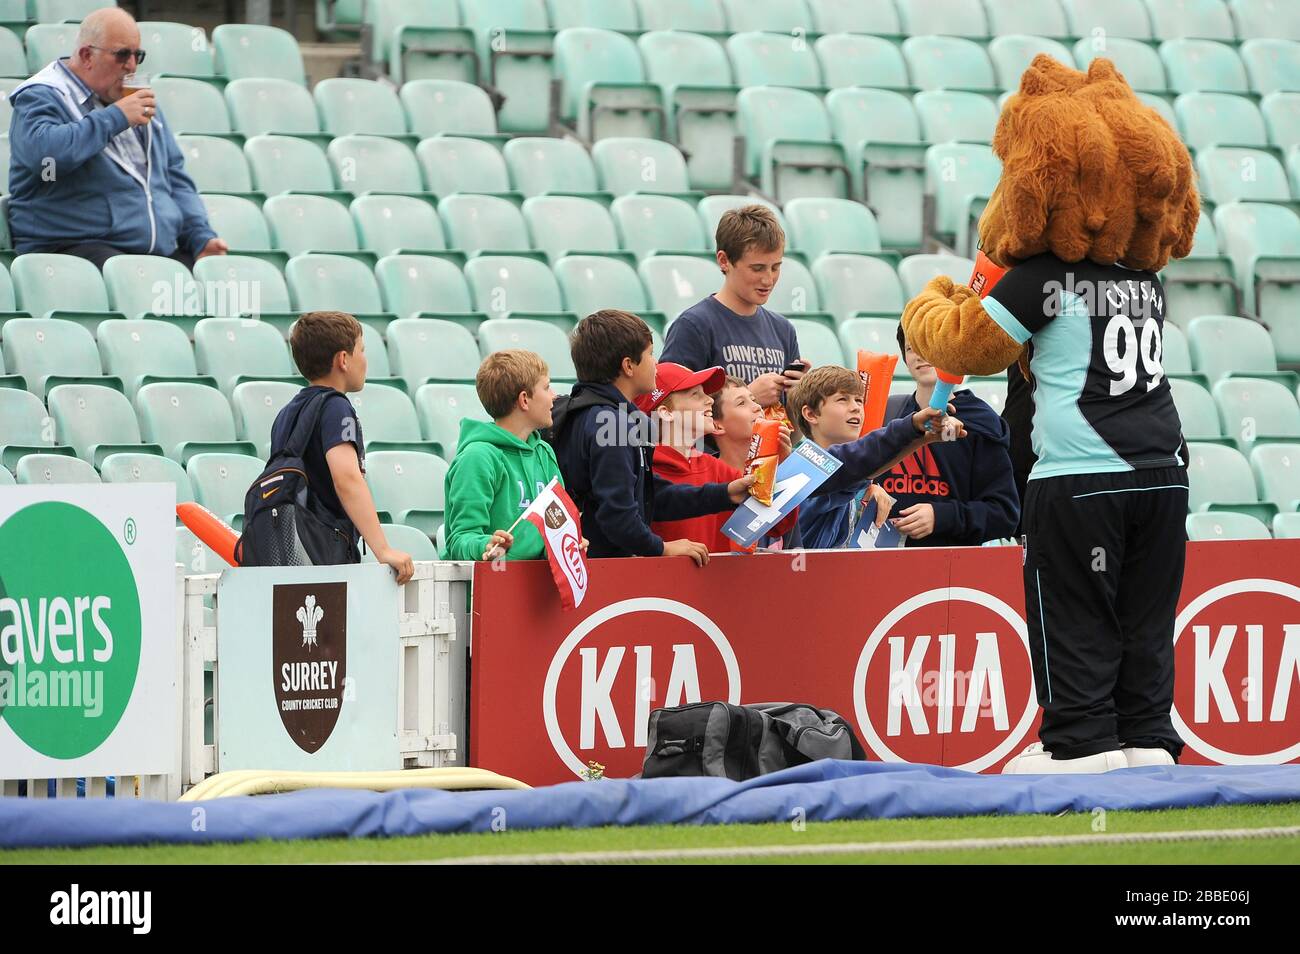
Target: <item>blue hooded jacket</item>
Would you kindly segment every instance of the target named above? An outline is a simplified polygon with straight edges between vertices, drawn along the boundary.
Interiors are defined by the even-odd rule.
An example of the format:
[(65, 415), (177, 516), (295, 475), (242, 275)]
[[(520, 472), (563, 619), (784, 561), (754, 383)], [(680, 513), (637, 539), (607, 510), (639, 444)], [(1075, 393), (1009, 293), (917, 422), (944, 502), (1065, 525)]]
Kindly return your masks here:
[(81, 115), (78, 105), (86, 100), (82, 86), (62, 61), (53, 62), (8, 95), (13, 109), (10, 128), (9, 221), (14, 247), (19, 253), (48, 251), (83, 242), (105, 242), (128, 253), (170, 255), (179, 248), (194, 256), (215, 236), (194, 183), (184, 170), (183, 155), (160, 110), (143, 128), (142, 144), (146, 157), (147, 182), (114, 144), (115, 137), (130, 127), (123, 111), (112, 105)]

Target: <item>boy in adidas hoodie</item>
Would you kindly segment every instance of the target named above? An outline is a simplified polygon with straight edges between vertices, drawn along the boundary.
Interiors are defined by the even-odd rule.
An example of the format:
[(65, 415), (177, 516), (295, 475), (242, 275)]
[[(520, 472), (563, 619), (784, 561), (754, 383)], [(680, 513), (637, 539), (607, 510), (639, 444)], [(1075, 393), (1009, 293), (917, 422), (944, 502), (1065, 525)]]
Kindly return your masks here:
[(457, 454), (445, 478), (445, 560), (484, 560), (503, 555), (508, 561), (545, 558), (545, 545), (538, 529), (529, 521), (521, 521), (512, 533), (509, 529), (532, 501), (560, 472), (553, 449), (540, 437), (538, 430), (551, 425), (555, 393), (551, 390), (548, 367), (537, 354), (522, 350), (502, 350), (489, 355), (480, 365), (475, 382), (481, 404), (493, 419), (491, 424), (467, 417), (461, 420)]
[[(950, 402), (968, 430), (967, 440), (927, 445), (895, 464), (888, 474), (880, 476), (878, 484), (895, 499), (895, 527), (908, 535), (907, 546), (949, 546), (974, 545), (1014, 535), (1021, 510), (1009, 454), (1010, 436), (1008, 425), (983, 401), (965, 388), (953, 392)], [(907, 345), (901, 323), (897, 333), (899, 348), (917, 386), (913, 395), (894, 395), (889, 400), (885, 416), (887, 421), (909, 416), (929, 403), (937, 378), (934, 367)]]

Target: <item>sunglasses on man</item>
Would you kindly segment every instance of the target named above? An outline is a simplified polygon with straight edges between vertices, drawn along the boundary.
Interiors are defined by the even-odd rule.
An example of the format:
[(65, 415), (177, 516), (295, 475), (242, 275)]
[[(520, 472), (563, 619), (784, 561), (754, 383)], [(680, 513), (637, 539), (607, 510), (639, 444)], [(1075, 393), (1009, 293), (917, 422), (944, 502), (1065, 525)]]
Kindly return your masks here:
[(122, 48), (113, 50), (92, 45), (90, 48), (111, 53), (119, 64), (126, 64), (133, 55), (137, 64), (142, 64), (146, 57), (146, 51), (141, 49)]

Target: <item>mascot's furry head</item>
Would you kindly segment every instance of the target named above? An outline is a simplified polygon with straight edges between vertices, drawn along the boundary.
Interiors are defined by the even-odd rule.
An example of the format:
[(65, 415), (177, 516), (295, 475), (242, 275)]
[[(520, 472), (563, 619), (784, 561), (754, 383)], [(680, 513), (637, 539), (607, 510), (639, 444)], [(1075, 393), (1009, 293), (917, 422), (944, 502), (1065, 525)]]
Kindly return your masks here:
[(1002, 176), (979, 222), (981, 248), (993, 262), (1006, 268), (1048, 250), (1067, 263), (1088, 259), (1101, 265), (1120, 263), (1134, 269), (1160, 271), (1170, 259), (1189, 254), (1200, 212), (1190, 153), (1174, 131), (1156, 111), (1142, 103), (1109, 59), (1093, 59), (1086, 73), (1065, 66), (1046, 54), (1038, 54), (1023, 75), (1019, 91), (1008, 100), (1001, 113), (991, 147), (1003, 164)]

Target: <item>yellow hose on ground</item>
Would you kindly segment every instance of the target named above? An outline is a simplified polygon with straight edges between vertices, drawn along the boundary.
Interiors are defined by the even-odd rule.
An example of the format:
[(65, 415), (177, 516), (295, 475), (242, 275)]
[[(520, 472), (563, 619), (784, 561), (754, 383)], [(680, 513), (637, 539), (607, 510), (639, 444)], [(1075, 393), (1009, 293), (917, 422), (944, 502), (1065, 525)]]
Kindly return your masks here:
[(523, 782), (483, 769), (464, 767), (435, 768), (366, 772), (317, 772), (261, 770), (242, 770), (220, 773), (203, 780), (181, 796), (180, 801), (198, 801), (224, 797), (280, 793), (315, 788), (329, 788), (389, 791), (407, 788), (422, 788), (448, 790), (517, 790), (531, 788)]

